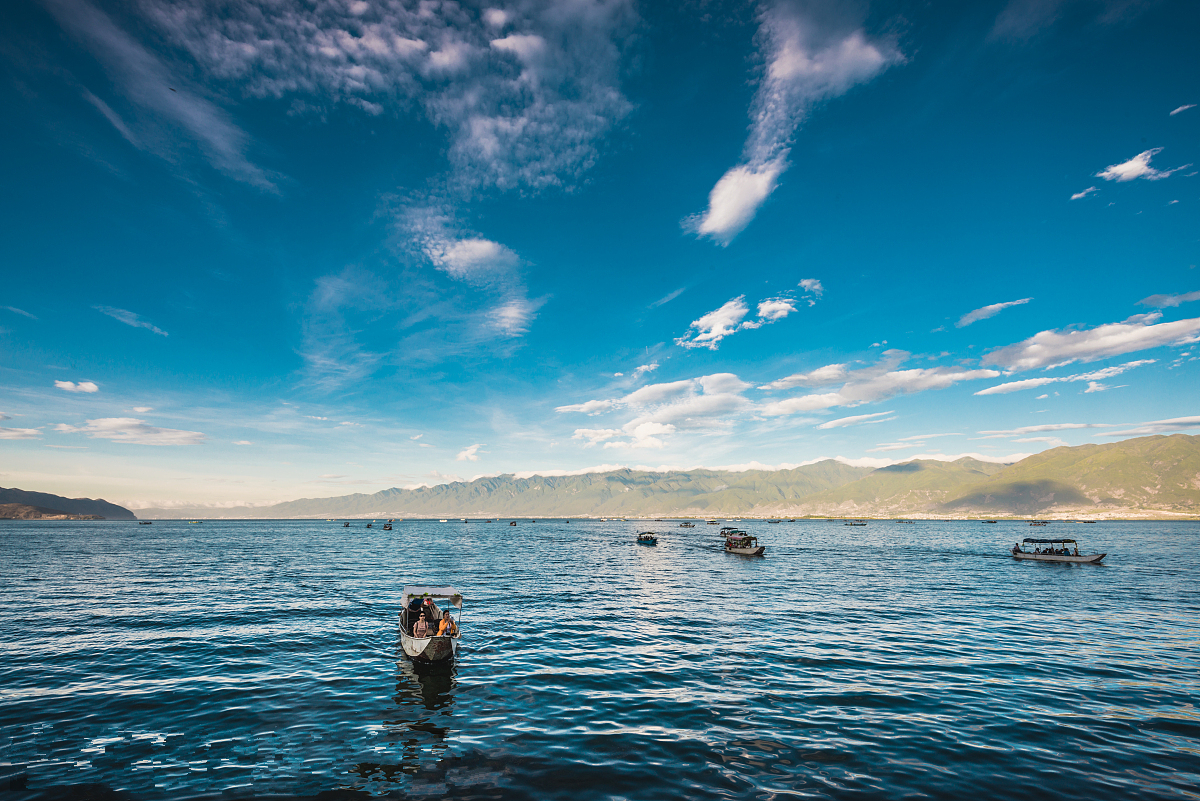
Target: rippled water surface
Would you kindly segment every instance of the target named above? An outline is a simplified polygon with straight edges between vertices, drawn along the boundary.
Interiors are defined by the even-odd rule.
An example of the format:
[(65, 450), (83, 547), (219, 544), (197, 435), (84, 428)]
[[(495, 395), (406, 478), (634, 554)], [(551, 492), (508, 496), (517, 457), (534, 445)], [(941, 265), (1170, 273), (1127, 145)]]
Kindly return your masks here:
[[(854, 529), (830, 522), (742, 523), (769, 547), (765, 559), (721, 553), (714, 527), (653, 523), (662, 536), (656, 548), (634, 545), (635, 523), (524, 522), (520, 525), (404, 522), (391, 532), (319, 521), (100, 523), (0, 522), (0, 799), (65, 793), (63, 788), (90, 783), (144, 799), (194, 796), (311, 795), (333, 790), (408, 797), (709, 799), (802, 797), (1069, 798), (1196, 798), (1200, 780), (1200, 525), (1176, 523), (1055, 524), (1038, 530), (1014, 523), (875, 523)], [(450, 670), (416, 669), (399, 651), (396, 622), (401, 588), (406, 583), (452, 583), (465, 594), (463, 651)], [(1031, 534), (1075, 536), (1109, 555), (1102, 566), (1017, 563), (1005, 548)]]

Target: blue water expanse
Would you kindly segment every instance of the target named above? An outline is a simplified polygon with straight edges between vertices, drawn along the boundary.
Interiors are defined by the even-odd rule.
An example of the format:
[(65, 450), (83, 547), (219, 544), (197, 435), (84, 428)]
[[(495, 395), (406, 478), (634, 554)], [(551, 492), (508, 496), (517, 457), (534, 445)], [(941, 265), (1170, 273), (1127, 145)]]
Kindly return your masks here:
[[(282, 795), (388, 795), (407, 798), (651, 799), (838, 798), (1195, 798), (1200, 782), (1200, 595), (1200, 526), (1194, 523), (986, 524), (971, 522), (872, 523), (859, 529), (820, 521), (742, 524), (769, 546), (765, 559), (721, 553), (715, 527), (652, 524), (662, 534), (656, 547), (636, 546), (634, 522), (402, 523), (392, 532), (320, 521), (176, 522), (10, 522), (0, 523), (0, 798), (70, 797), (83, 785), (137, 799)], [(453, 583), (464, 593), (464, 649), (452, 670), (417, 669), (401, 656), (396, 627), (401, 587), (408, 582)], [(1075, 535), (1109, 555), (1102, 566), (1018, 563), (1005, 554), (1014, 540), (1031, 535)]]

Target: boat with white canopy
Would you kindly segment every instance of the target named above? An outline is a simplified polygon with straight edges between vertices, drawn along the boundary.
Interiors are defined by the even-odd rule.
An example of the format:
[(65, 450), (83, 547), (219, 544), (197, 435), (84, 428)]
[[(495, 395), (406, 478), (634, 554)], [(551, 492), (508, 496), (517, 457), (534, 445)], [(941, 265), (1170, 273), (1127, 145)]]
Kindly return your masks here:
[(725, 539), (724, 549), (728, 553), (751, 556), (762, 556), (765, 552), (765, 546), (758, 545), (757, 539), (743, 530), (732, 527), (723, 527), (720, 532), (721, 536)]
[[(425, 662), (449, 661), (455, 658), (461, 639), (462, 596), (454, 587), (412, 585), (402, 588), (402, 607), (399, 624), (402, 647), (406, 655), (415, 660)], [(427, 626), (429, 631), (421, 632)]]
[[(1011, 554), (1015, 559), (1022, 560), (1076, 563), (1098, 563), (1105, 557), (1107, 553), (1080, 554), (1076, 540), (1063, 538), (1025, 538), (1021, 544), (1015, 544), (1011, 550)], [(1028, 546), (1033, 546), (1031, 550)]]

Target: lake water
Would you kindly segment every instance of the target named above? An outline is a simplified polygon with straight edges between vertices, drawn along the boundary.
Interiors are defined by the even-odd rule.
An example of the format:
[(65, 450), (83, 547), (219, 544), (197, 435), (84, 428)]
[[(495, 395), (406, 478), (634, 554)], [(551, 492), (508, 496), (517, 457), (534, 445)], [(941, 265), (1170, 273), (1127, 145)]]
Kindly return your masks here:
[[(271, 795), (388, 795), (407, 798), (651, 799), (844, 798), (1196, 798), (1200, 782), (1200, 525), (1168, 523), (1053, 524), (1036, 530), (1016, 523), (876, 523), (854, 529), (830, 522), (742, 523), (768, 547), (765, 559), (723, 554), (714, 527), (648, 523), (662, 534), (656, 548), (634, 545), (635, 522), (524, 522), (519, 526), (404, 521), (393, 532), (312, 521), (101, 523), (5, 521), (0, 528), (0, 798), (71, 797), (82, 784), (135, 799)], [(451, 670), (416, 669), (399, 652), (396, 616), (405, 583), (451, 583), (465, 595), (462, 652)], [(1006, 555), (1016, 538), (1059, 534), (1110, 554), (1102, 566), (1018, 563)]]

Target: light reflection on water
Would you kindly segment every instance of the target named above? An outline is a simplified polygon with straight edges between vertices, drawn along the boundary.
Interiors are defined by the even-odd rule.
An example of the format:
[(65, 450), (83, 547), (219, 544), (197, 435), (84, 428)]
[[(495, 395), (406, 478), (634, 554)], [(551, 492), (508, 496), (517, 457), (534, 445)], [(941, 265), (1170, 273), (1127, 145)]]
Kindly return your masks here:
[[(1011, 798), (1037, 795), (1179, 797), (1200, 784), (1198, 524), (1099, 524), (1066, 529), (1111, 554), (1102, 566), (1014, 562), (1005, 550), (1029, 532), (1016, 524), (928, 523), (843, 528), (833, 523), (740, 524), (769, 547), (762, 560), (721, 554), (714, 528), (683, 529), (659, 522), (659, 546), (635, 546), (636, 523), (539, 523), (514, 527), (406, 522), (393, 533), (318, 521), (181, 524), (4, 522), (0, 531), (0, 782), (34, 793), (91, 782), (148, 798), (219, 794), (304, 794), (340, 789), (415, 797), (694, 798), (901, 796)], [(455, 665), (421, 667), (402, 657), (395, 626), (404, 583), (453, 583), (465, 593), (464, 649)]]

